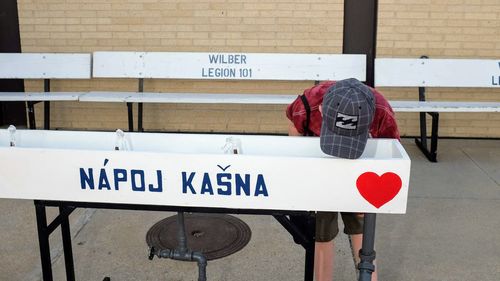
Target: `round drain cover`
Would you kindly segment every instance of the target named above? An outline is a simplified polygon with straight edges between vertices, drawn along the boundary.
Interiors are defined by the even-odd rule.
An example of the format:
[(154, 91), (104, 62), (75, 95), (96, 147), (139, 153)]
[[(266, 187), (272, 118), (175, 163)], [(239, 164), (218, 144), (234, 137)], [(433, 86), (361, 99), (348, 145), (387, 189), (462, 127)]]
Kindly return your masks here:
[[(184, 218), (187, 242), (187, 247), (193, 251), (202, 252), (208, 260), (218, 259), (234, 253), (246, 246), (250, 239), (251, 235), (251, 231), (247, 224), (241, 220), (231, 215), (212, 214), (193, 214), (185, 213)], [(178, 247), (178, 241), (177, 234), (178, 230), (177, 219), (177, 214), (157, 222), (147, 233), (146, 240), (148, 246), (153, 247), (158, 250), (169, 249), (174, 249)]]

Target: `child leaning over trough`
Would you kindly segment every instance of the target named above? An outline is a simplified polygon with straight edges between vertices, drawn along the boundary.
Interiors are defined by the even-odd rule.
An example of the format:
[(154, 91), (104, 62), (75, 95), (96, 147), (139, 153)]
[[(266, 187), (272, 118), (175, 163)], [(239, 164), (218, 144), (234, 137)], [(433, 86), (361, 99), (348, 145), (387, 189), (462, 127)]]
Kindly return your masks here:
[[(290, 136), (321, 136), (321, 149), (327, 154), (339, 157), (354, 159), (360, 157), (364, 149), (367, 137), (380, 138), (394, 138), (399, 140), (400, 136), (393, 111), (388, 102), (380, 92), (367, 86), (354, 78), (337, 81), (326, 81), (308, 89), (287, 107), (286, 114), (291, 123), (288, 131)], [(315, 268), (315, 281), (329, 281), (333, 279), (334, 239), (338, 233), (338, 212), (318, 212), (316, 218)], [(344, 232), (350, 236), (354, 258), (359, 265), (359, 252), (362, 246), (363, 228), (363, 214), (341, 212), (341, 216), (345, 226)], [(376, 269), (372, 275), (372, 281), (378, 280)]]

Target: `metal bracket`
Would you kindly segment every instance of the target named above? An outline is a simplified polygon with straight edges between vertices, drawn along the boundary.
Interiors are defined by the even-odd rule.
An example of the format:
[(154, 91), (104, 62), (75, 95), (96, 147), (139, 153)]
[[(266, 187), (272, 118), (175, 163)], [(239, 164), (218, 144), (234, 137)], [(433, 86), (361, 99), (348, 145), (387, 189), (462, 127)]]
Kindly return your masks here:
[[(421, 112), (420, 115), (420, 138), (415, 138), (415, 143), (430, 162), (437, 162), (437, 154), (438, 136), (439, 116), (439, 112)], [(428, 145), (426, 129), (426, 114), (428, 114), (432, 117), (432, 121), (430, 151)]]
[[(420, 112), (420, 138), (415, 138), (415, 143), (427, 158), (432, 162), (437, 162), (437, 152), (438, 138), (439, 116), (439, 112)], [(428, 147), (427, 134), (427, 125), (426, 114), (430, 115), (432, 119), (431, 138), (430, 151)], [(426, 87), (419, 87), (419, 101), (425, 101), (426, 99), (425, 95)], [(427, 58), (425, 55), (420, 58)]]

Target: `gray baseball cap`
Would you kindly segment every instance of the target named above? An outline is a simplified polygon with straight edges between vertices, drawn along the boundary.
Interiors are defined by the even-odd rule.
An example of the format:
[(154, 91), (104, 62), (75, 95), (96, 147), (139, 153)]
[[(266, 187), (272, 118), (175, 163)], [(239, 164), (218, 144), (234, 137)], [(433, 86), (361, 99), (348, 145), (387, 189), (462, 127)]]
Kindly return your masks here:
[(333, 156), (350, 159), (356, 159), (361, 156), (365, 148), (369, 134), (370, 127), (374, 117), (375, 109), (375, 99), (371, 90), (365, 85), (356, 79), (352, 78), (341, 80), (329, 88), (323, 99), (322, 110), (323, 118), (320, 136), (320, 145), (323, 152)]

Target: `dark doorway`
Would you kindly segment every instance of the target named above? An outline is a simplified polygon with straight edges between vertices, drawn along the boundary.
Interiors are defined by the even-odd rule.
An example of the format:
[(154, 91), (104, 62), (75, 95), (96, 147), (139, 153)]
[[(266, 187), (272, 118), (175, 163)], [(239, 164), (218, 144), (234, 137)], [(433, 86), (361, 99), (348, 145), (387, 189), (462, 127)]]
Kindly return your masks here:
[[(21, 52), (20, 34), (19, 29), (19, 24), (17, 4), (17, 0), (0, 0), (0, 53), (17, 53)], [(0, 126), (11, 124), (19, 126), (26, 126), (27, 120), (26, 115), (25, 102), (0, 102)], [(24, 92), (24, 83), (22, 79), (0, 79), (0, 96), (2, 92)]]

